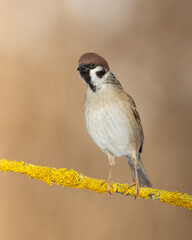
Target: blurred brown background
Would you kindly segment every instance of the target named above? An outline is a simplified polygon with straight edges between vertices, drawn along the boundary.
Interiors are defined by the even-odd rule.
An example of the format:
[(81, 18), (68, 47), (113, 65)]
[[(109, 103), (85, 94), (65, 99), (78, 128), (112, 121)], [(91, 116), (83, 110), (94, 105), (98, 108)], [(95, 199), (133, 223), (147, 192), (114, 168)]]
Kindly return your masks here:
[[(0, 158), (13, 159), (44, 166), (72, 168), (90, 177), (104, 178), (108, 176), (109, 166), (107, 158), (90, 139), (86, 129), (83, 113), (83, 100), (86, 88), (85, 83), (80, 79), (76, 70), (80, 55), (89, 51), (97, 52), (108, 60), (111, 69), (125, 88), (134, 98), (141, 116), (145, 137), (142, 159), (155, 188), (192, 193), (191, 182), (192, 88), (192, 1), (148, 0), (95, 1), (85, 0), (52, 1), (48, 0), (10, 1), (2, 0), (0, 10)], [(192, 229), (191, 230), (192, 216), (189, 210), (142, 199), (134, 200), (133, 198), (106, 194), (102, 195), (84, 190), (69, 189), (54, 185), (50, 187), (44, 183), (30, 179), (18, 173), (0, 173), (0, 186), (1, 192), (0, 203), (0, 240), (63, 239), (134, 239), (191, 239)], [(131, 182), (130, 169), (125, 159), (121, 158), (116, 161), (112, 179), (117, 182)]]

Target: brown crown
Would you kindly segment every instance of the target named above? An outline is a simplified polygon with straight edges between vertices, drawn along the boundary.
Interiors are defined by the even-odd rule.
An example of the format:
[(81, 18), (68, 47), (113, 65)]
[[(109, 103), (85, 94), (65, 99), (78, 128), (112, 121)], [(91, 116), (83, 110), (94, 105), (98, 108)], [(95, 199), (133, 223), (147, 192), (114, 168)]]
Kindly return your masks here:
[(95, 53), (86, 53), (82, 55), (79, 60), (79, 64), (87, 65), (93, 63), (97, 64), (95, 65), (100, 65), (102, 66), (109, 71), (109, 67), (107, 61), (102, 57)]

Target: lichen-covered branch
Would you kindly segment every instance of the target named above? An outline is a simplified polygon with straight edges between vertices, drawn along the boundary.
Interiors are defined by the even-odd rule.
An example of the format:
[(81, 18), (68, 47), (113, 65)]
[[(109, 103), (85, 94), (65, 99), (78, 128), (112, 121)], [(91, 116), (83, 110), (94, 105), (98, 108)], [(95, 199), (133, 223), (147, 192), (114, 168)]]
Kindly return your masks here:
[[(85, 189), (98, 192), (99, 194), (103, 193), (108, 192), (107, 185), (104, 180), (100, 180), (84, 176), (83, 174), (77, 172), (72, 169), (68, 170), (65, 168), (58, 169), (54, 168), (37, 166), (32, 164), (28, 164), (24, 162), (13, 161), (9, 161), (5, 159), (0, 159), (0, 171), (6, 172), (7, 171), (15, 172), (24, 174), (32, 178), (43, 181), (51, 186), (53, 182), (54, 183), (66, 187)], [(161, 202), (171, 204), (178, 207), (182, 207), (192, 209), (192, 196), (185, 193), (171, 192), (156, 189), (148, 188), (140, 188), (137, 198), (141, 198), (150, 199)], [(113, 183), (110, 192), (113, 193), (119, 193), (126, 196), (130, 195), (133, 196), (135, 195), (135, 186), (130, 187), (126, 184)]]

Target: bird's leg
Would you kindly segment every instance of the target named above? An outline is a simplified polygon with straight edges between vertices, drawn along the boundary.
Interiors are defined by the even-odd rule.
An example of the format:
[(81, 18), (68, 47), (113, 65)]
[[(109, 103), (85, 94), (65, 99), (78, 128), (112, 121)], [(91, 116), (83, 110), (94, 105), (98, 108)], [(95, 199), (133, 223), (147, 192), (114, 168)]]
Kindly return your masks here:
[(112, 187), (112, 167), (110, 164), (109, 176), (108, 174), (107, 184), (107, 188), (109, 193), (110, 193), (110, 189), (108, 188)]
[(107, 188), (109, 193), (110, 193), (110, 189), (108, 188), (112, 187), (112, 168), (115, 164), (115, 157), (113, 155), (109, 154), (108, 156), (109, 164), (110, 164), (110, 168), (107, 182)]
[(132, 159), (134, 165), (135, 171), (135, 182), (134, 182), (128, 186), (130, 186), (130, 187), (135, 185), (135, 194), (134, 198), (136, 199), (137, 195), (138, 192), (140, 187), (139, 182), (138, 174), (137, 169), (137, 162), (135, 158)]

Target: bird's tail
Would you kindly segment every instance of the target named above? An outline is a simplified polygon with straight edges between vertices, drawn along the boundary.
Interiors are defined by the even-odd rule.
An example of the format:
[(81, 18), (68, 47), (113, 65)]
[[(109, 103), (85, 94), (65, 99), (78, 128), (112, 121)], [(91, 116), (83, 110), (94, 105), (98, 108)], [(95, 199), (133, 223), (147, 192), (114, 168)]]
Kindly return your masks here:
[[(144, 186), (151, 187), (152, 185), (152, 184), (143, 166), (141, 159), (138, 159), (137, 166), (137, 172), (139, 180), (139, 184), (142, 188)], [(132, 174), (133, 182), (135, 182), (135, 168), (131, 158), (130, 157), (126, 155), (127, 156), (125, 156), (128, 161)]]

